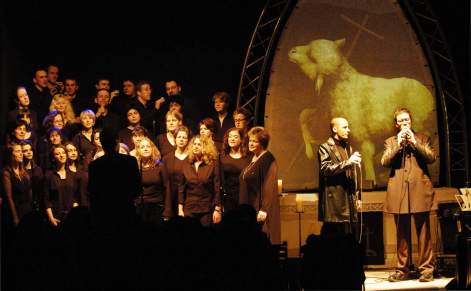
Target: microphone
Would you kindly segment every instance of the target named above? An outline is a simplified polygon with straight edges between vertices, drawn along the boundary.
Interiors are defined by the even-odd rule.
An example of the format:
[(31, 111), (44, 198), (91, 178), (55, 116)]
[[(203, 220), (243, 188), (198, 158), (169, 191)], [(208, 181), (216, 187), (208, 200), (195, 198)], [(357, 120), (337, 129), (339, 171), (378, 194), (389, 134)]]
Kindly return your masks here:
[[(402, 136), (403, 140), (402, 138), (401, 145), (402, 147), (407, 146), (410, 140), (410, 138), (409, 134), (405, 133)], [(404, 130), (409, 130), (410, 128), (410, 124), (402, 124), (401, 127), (401, 131)]]

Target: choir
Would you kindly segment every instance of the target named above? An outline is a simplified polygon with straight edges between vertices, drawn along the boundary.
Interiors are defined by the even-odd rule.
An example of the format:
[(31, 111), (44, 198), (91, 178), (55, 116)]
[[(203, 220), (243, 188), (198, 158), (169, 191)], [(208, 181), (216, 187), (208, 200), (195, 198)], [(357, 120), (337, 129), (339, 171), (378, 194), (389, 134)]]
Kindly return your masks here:
[[(267, 151), (269, 136), (265, 128), (257, 127), (252, 139), (255, 143), (259, 138), (262, 146), (250, 150), (249, 135), (250, 112), (241, 107), (229, 113), (230, 95), (225, 92), (216, 92), (212, 98), (214, 111), (212, 117), (200, 118), (197, 103), (182, 94), (180, 85), (172, 79), (165, 84), (174, 85), (180, 90), (167, 90), (167, 96), (153, 99), (151, 84), (146, 80), (136, 84), (128, 79), (123, 81), (124, 94), (110, 91), (108, 79), (97, 80), (93, 102), (83, 101), (84, 96), (77, 94), (77, 79), (65, 78), (65, 87), (48, 86), (36, 81), (31, 99), (27, 87), (17, 87), (14, 107), (8, 114), (9, 133), (6, 138), (2, 171), (2, 204), (4, 220), (14, 227), (28, 211), (38, 211), (53, 226), (59, 225), (72, 208), (79, 206), (89, 207), (90, 195), (87, 190), (90, 163), (107, 155), (101, 144), (100, 133), (105, 129), (113, 129), (117, 134), (120, 154), (132, 156), (137, 160), (143, 192), (133, 201), (137, 214), (144, 222), (158, 224), (178, 216), (188, 216), (199, 220), (203, 226), (209, 226), (220, 222), (228, 211), (243, 203), (252, 204), (258, 213), (258, 219), (272, 242), (279, 244), (279, 212), (277, 188), (265, 185), (276, 180), (276, 164), (272, 155)], [(44, 73), (40, 68), (36, 73)]]

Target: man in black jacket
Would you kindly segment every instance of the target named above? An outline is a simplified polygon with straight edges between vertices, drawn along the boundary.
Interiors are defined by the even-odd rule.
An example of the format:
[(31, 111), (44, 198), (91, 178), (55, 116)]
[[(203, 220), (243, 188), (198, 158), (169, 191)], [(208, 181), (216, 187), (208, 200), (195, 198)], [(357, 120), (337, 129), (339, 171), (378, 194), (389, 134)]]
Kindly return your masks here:
[(352, 153), (352, 147), (347, 143), (350, 131), (348, 121), (340, 117), (336, 117), (331, 120), (331, 128), (332, 136), (324, 143), (320, 145), (318, 153), (319, 163), (319, 201), (318, 205), (319, 209), (319, 221), (323, 221), (325, 224), (330, 223), (337, 228), (338, 232), (345, 234), (350, 233), (355, 234), (355, 226), (354, 224), (357, 220), (357, 208), (360, 204), (359, 200), (355, 199), (355, 165), (360, 165), (361, 161), (361, 155), (357, 152)]

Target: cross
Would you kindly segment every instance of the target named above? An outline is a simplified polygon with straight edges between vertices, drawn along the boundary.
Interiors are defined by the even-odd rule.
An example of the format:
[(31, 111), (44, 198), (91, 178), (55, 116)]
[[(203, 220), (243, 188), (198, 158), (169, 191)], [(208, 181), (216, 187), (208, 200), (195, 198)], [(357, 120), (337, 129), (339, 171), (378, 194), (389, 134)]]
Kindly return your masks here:
[(340, 17), (347, 22), (358, 28), (358, 30), (354, 37), (352, 41), (352, 43), (348, 51), (345, 55), (348, 60), (351, 53), (355, 47), (359, 37), (360, 37), (361, 33), (364, 32), (368, 33), (381, 40), (384, 40), (384, 36), (378, 34), (369, 29), (368, 30), (365, 26), (369, 18), (369, 16), (367, 13), (364, 17), (361, 24), (360, 24), (356, 22), (350, 18), (340, 13)]

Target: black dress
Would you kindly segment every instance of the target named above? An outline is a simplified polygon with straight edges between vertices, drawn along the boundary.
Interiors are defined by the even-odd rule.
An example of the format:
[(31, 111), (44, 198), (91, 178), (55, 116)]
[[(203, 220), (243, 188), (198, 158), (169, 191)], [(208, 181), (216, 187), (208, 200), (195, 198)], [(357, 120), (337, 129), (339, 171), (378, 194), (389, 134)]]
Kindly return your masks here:
[(46, 209), (51, 207), (54, 217), (60, 220), (64, 219), (68, 213), (72, 208), (74, 203), (80, 203), (81, 195), (80, 180), (77, 174), (67, 169), (65, 179), (61, 179), (59, 175), (56, 171), (48, 171), (45, 176), (44, 191), (44, 204)]
[(262, 226), (262, 230), (266, 233), (272, 244), (277, 244), (281, 243), (280, 205), (277, 183), (277, 165), (274, 157), (271, 153), (267, 151), (254, 162), (249, 164), (241, 173), (240, 178), (240, 203), (246, 203), (252, 205), (257, 212), (261, 210), (267, 213), (267, 217)]
[(182, 178), (182, 173), (183, 165), (188, 162), (187, 158), (181, 160), (175, 156), (175, 152), (171, 152), (163, 157), (163, 163), (165, 166), (169, 179), (170, 190), (171, 192), (172, 211), (175, 216), (178, 214), (178, 186)]
[(167, 133), (164, 133), (157, 136), (157, 146), (160, 152), (162, 157), (170, 153), (172, 153), (175, 151), (176, 147), (170, 143), (167, 137)]
[(141, 173), (143, 192), (136, 200), (137, 212), (143, 221), (157, 224), (161, 223), (163, 217), (168, 218), (172, 216), (171, 197), (168, 175), (165, 166), (160, 162), (151, 168), (142, 169)]
[(243, 157), (235, 159), (228, 154), (223, 154), (220, 159), (221, 165), (221, 182), (223, 191), (222, 196), (223, 203), (224, 207), (224, 213), (236, 207), (239, 203), (239, 176), (243, 169), (247, 167), (250, 162), (250, 157)]
[(31, 182), (28, 175), (20, 179), (13, 171), (11, 168), (5, 168), (2, 173), (2, 179), (3, 189), (4, 195), (2, 205), (2, 214), (4, 214), (3, 218), (7, 224), (12, 223), (13, 219), (11, 209), (9, 208), (8, 197), (11, 197), (14, 203), (19, 221), (26, 214), (32, 211), (33, 207), (33, 200)]

